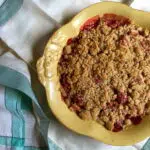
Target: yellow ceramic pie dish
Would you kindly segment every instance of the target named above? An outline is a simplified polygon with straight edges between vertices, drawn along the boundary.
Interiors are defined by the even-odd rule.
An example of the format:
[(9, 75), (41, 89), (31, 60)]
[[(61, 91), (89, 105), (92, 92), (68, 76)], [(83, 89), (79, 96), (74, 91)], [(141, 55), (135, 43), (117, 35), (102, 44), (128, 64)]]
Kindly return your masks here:
[(117, 133), (109, 131), (99, 124), (93, 121), (86, 121), (82, 120), (73, 112), (68, 109), (66, 104), (61, 100), (61, 95), (59, 89), (60, 88), (59, 79), (57, 71), (57, 67), (58, 63), (60, 57), (64, 46), (65, 46), (68, 39), (77, 36), (80, 30), (80, 28), (84, 23), (85, 21), (94, 16), (98, 15), (102, 15), (106, 13), (112, 13), (130, 18), (132, 20), (137, 24), (145, 28), (150, 28), (150, 24), (149, 22), (150, 18), (150, 14), (142, 11), (135, 10), (125, 5), (120, 3), (108, 2), (101, 2), (103, 3), (98, 3), (91, 6), (85, 9), (78, 14), (67, 24), (62, 27), (54, 33), (48, 42), (45, 49), (43, 56), (38, 60), (37, 65), (38, 75), (41, 82), (44, 86), (46, 90), (47, 98), (49, 106), (54, 114), (60, 122), (70, 129), (78, 133), (89, 136), (105, 143), (113, 145), (130, 145), (140, 141), (149, 136), (150, 136), (150, 115), (144, 118), (141, 124), (134, 126), (134, 125), (127, 129)]

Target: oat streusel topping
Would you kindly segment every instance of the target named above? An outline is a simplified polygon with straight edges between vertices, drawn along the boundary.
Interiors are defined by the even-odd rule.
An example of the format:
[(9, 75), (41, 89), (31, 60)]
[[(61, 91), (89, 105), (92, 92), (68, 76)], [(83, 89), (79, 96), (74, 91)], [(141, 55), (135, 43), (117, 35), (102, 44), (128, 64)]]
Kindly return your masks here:
[(76, 37), (64, 47), (63, 52), (58, 65), (58, 70), (60, 78), (61, 88), (60, 88), (63, 100), (71, 110), (75, 112), (80, 118), (88, 120), (94, 120), (107, 128), (107, 129), (115, 132), (120, 131), (132, 124), (139, 124), (144, 116), (150, 114), (150, 35), (148, 30), (145, 30), (131, 22), (126, 18), (110, 14), (107, 14), (100, 18), (97, 22), (96, 26), (92, 26), (92, 28), (86, 28), (80, 31), (79, 35)]

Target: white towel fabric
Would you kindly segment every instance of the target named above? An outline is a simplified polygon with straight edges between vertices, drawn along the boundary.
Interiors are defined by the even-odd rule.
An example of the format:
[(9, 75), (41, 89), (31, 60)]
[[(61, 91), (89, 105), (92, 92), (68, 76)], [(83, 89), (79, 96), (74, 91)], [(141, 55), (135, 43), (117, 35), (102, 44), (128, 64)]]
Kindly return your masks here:
[[(1, 27), (0, 32), (0, 36), (5, 43), (12, 49), (14, 50), (16, 54), (20, 56), (25, 62), (34, 64), (39, 56), (41, 56), (43, 52), (44, 46), (48, 40), (52, 32), (62, 25), (69, 19), (82, 9), (94, 3), (99, 2), (99, 0), (64, 0), (66, 1), (58, 0), (25, 0), (21, 8), (16, 15), (11, 18), (7, 23)], [(85, 136), (79, 135), (67, 129), (62, 125), (55, 119), (51, 119), (49, 127), (48, 136), (51, 140), (55, 142), (61, 148), (64, 150), (103, 150), (107, 149), (116, 150), (132, 150), (141, 149), (146, 140), (135, 145), (131, 146), (113, 146), (107, 145), (95, 140)], [(150, 1), (146, 0), (140, 1), (136, 0), (130, 5), (134, 8), (143, 10), (150, 11)], [(31, 66), (34, 68), (35, 65)], [(120, 0), (115, 0), (118, 1)]]

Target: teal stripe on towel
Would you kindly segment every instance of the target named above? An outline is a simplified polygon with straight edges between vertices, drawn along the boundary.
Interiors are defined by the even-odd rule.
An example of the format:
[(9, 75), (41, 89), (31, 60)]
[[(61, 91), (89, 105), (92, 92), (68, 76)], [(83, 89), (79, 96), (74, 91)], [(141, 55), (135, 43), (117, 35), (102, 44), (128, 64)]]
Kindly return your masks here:
[(12, 115), (12, 138), (11, 145), (24, 146), (24, 140), (20, 140), (20, 142), (17, 140), (15, 139), (18, 138), (24, 139), (25, 129), (25, 125), (24, 118), (21, 112), (21, 94), (20, 92), (10, 88), (7, 88), (6, 86), (5, 91), (5, 104), (7, 109)]
[(20, 8), (23, 2), (23, 0), (5, 0), (4, 2), (0, 7), (0, 26), (4, 24), (14, 15), (15, 15)]
[(0, 145), (11, 147), (10, 146), (18, 147), (16, 146), (22, 145), (19, 143), (23, 143), (23, 140), (25, 139), (17, 138), (14, 137), (13, 139), (17, 142), (13, 143), (13, 146), (12, 143), (12, 137), (10, 137), (0, 136)]
[[(17, 141), (16, 142), (13, 146), (11, 142), (12, 140), (12, 138), (10, 137), (0, 136), (0, 147), (2, 145), (9, 149), (11, 146), (11, 150), (47, 150), (47, 147), (39, 147), (29, 146), (25, 146), (21, 147), (20, 145), (18, 148), (19, 143), (21, 143), (23, 139), (17, 138), (13, 138)], [(49, 150), (51, 150), (50, 148)]]

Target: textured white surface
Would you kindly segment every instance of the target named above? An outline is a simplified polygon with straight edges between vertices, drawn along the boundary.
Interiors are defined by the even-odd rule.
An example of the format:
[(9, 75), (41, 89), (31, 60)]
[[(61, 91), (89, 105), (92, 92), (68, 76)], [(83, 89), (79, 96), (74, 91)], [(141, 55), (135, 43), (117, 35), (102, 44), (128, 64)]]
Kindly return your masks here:
[(30, 81), (30, 78), (29, 73), (30, 75), (28, 68), (28, 66), (22, 61), (14, 56), (12, 53), (8, 52), (6, 53), (4, 53), (0, 58), (0, 64), (4, 66), (8, 67), (17, 71), (21, 73)]
[(8, 46), (12, 48), (14, 51), (18, 53), (18, 55), (28, 62), (32, 61), (34, 57), (41, 54), (41, 52), (36, 50), (35, 47), (35, 46), (40, 39), (38, 39), (44, 36), (54, 29), (54, 27), (55, 27), (51, 21), (37, 6), (30, 0), (24, 0), (23, 6), (21, 8), (17, 13), (17, 14), (10, 19), (9, 20), (0, 30), (0, 35), (4, 42), (5, 41), (8, 45)]
[(4, 2), (6, 0), (0, 0), (0, 7)]
[[(69, 18), (70, 18), (82, 9), (88, 6), (93, 3), (99, 2), (99, 0), (64, 0), (66, 1), (58, 0), (24, 0), (24, 3), (22, 7), (15, 16), (8, 21), (0, 30), (0, 36), (8, 45), (10, 47), (23, 59), (28, 62), (32, 62), (33, 61), (42, 54), (43, 49), (44, 45), (48, 39), (53, 30), (64, 23)], [(132, 150), (141, 149), (146, 140), (137, 144), (134, 146), (127, 146), (123, 147), (107, 145), (97, 141), (85, 136), (79, 135), (69, 130), (62, 125), (55, 119), (51, 119), (48, 135), (50, 138), (64, 150), (122, 150)], [(146, 0), (140, 1), (136, 0), (130, 5), (134, 8), (147, 11), (150, 11), (150, 1)], [(119, 0), (115, 0), (116, 2), (121, 1)]]

